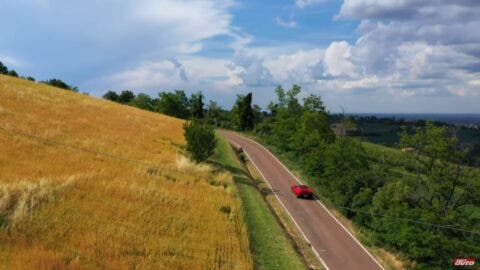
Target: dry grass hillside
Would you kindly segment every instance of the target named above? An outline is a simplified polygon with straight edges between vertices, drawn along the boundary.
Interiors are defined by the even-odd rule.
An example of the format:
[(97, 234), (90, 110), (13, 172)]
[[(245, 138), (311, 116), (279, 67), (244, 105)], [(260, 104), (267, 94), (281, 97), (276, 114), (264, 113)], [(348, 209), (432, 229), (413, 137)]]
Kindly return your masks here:
[(195, 166), (181, 156), (181, 147), (184, 143), (182, 121), (169, 117), (39, 84), (0, 75), (0, 268), (13, 269), (94, 269), (98, 268), (121, 269), (129, 268), (152, 269), (252, 269), (252, 262), (241, 204), (230, 174), (205, 166)]

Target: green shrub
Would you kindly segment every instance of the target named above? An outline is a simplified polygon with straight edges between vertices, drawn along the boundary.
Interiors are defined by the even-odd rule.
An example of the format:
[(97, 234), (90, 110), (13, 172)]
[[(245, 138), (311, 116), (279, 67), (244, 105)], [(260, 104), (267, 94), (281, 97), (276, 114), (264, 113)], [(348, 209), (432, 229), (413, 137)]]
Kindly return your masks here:
[(213, 154), (217, 142), (215, 136), (214, 128), (198, 120), (197, 120), (187, 122), (184, 126), (184, 132), (187, 143), (187, 150), (190, 154), (193, 160), (198, 163), (205, 161)]

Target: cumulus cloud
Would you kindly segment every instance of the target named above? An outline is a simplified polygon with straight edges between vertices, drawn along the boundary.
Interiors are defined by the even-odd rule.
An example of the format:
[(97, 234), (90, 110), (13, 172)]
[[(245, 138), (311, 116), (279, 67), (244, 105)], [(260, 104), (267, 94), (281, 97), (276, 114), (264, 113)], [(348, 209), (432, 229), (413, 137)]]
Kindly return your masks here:
[(261, 86), (271, 86), (275, 84), (272, 75), (270, 71), (264, 64), (264, 60), (256, 55), (248, 53), (244, 51), (239, 51), (234, 57), (231, 62), (227, 65), (233, 75), (234, 73), (237, 78), (241, 79), (243, 85), (256, 87)]
[(187, 77), (181, 64), (177, 61), (164, 60), (164, 61), (155, 62), (147, 61), (134, 68), (130, 69), (108, 76), (107, 80), (119, 88), (130, 89), (149, 89), (161, 86), (180, 84), (186, 81), (183, 76)]
[[(352, 20), (360, 22), (357, 29), (358, 38), (354, 41), (337, 40), (323, 47), (277, 45), (268, 47), (252, 47), (253, 37), (240, 32), (229, 33), (235, 35), (234, 56), (216, 60), (191, 58), (179, 60), (183, 69), (171, 62), (162, 62), (149, 66), (150, 74), (140, 67), (135, 71), (141, 74), (147, 73), (145, 80), (154, 78), (156, 85), (176, 85), (205, 86), (220, 91), (244, 89), (256, 90), (258, 95), (280, 83), (288, 87), (295, 82), (304, 86), (304, 91), (319, 93), (341, 104), (349, 101), (339, 97), (354, 96), (352, 103), (364, 103), (371, 107), (371, 98), (389, 105), (379, 106), (380, 110), (409, 110), (404, 107), (405, 100), (421, 109), (424, 105), (418, 100), (427, 100), (429, 104), (434, 97), (444, 106), (441, 110), (448, 110), (449, 100), (461, 100), (465, 104), (470, 104), (468, 100), (480, 96), (479, 86), (480, 66), (480, 31), (476, 31), (480, 24), (479, 1), (462, 0), (453, 2), (441, 0), (422, 1), (413, 6), (410, 1), (345, 0), (336, 18), (340, 20)], [(278, 16), (275, 22), (286, 27), (295, 27), (294, 22), (282, 20)], [(303, 8), (318, 1), (297, 1), (297, 6)], [(188, 82), (182, 79), (182, 71), (188, 75)], [(133, 74), (126, 72), (123, 77)]]
[[(56, 69), (65, 70), (72, 69), (71, 61), (76, 62), (75, 68), (86, 68), (95, 63), (101, 63), (118, 65), (121, 60), (125, 66), (153, 59), (165, 59), (202, 52), (204, 40), (222, 36), (230, 36), (234, 41), (237, 35), (231, 25), (232, 18), (230, 12), (233, 2), (218, 0), (134, 0), (116, 1), (112, 0), (98, 1), (89, 0), (81, 1), (41, 0), (23, 0), (2, 2), (2, 12), (15, 14), (15, 25), (22, 25), (21, 31), (16, 27), (5, 27), (2, 31), (2, 47), (13, 49), (18, 47), (18, 42), (22, 41), (22, 49), (38, 61), (43, 56), (57, 56), (36, 64), (49, 65)], [(6, 16), (1, 16), (0, 22), (3, 26), (11, 23)], [(233, 44), (224, 44), (227, 49)], [(64, 61), (67, 57), (70, 61)]]
[(423, 1), (413, 4), (409, 1), (404, 0), (398, 1), (363, 0), (357, 1), (345, 0), (336, 18), (362, 20), (357, 30), (360, 36), (354, 44), (350, 44), (350, 55), (338, 59), (348, 59), (363, 78), (376, 76), (384, 83), (380, 86), (399, 97), (411, 97), (419, 95), (457, 95), (462, 96), (475, 94), (478, 90), (468, 83), (471, 77), (479, 76), (480, 69), (476, 68), (480, 62), (480, 54), (476, 48), (480, 48), (480, 33), (477, 29), (480, 24), (480, 1), (457, 1), (435, 0)]
[(333, 76), (355, 76), (355, 67), (352, 63), (350, 57), (351, 59), (351, 47), (345, 40), (340, 42), (332, 42), (325, 52), (324, 63), (325, 69), (327, 73)]
[(290, 53), (284, 53), (277, 55), (265, 56), (265, 65), (271, 73), (275, 83), (280, 84), (289, 84), (293, 83), (302, 84), (309, 84), (311, 83), (324, 74), (322, 60), (324, 56), (324, 50), (320, 49), (304, 50), (300, 49)]
[(131, 68), (105, 76), (102, 80), (115, 89), (137, 89), (135, 90), (155, 94), (160, 90), (182, 89), (191, 90), (195, 89), (199, 90), (220, 92), (231, 91), (244, 84), (242, 79), (237, 76), (241, 73), (233, 71), (228, 66), (231, 64), (229, 60), (223, 59), (215, 59), (204, 57), (195, 56), (182, 59), (170, 59), (155, 61), (149, 61), (143, 62)]
[[(246, 30), (233, 26), (232, 10), (235, 5), (234, 1), (208, 0), (127, 0), (120, 2), (114, 0), (69, 2), (58, 0), (21, 0), (2, 2), (2, 12), (15, 15), (15, 25), (25, 26), (22, 32), (13, 26), (3, 29), (0, 46), (0, 52), (9, 52), (21, 42), (22, 50), (31, 54), (19, 58), (41, 62), (43, 67), (50, 65), (51, 70), (85, 70), (96, 67), (104, 83), (101, 87), (128, 88), (156, 91), (175, 88), (204, 89), (232, 94), (240, 89), (252, 89), (258, 94), (279, 84), (287, 86), (298, 82), (308, 91), (316, 91), (339, 100), (348, 93), (355, 95), (355, 101), (374, 96), (379, 100), (414, 100), (421, 97), (462, 98), (467, 99), (480, 96), (480, 0), (427, 0), (414, 2), (407, 0), (344, 0), (332, 22), (347, 21), (358, 23), (355, 40), (334, 40), (320, 45), (313, 43), (280, 42), (264, 37), (258, 39)], [(274, 21), (284, 28), (295, 28), (298, 24), (290, 17), (275, 17)], [(294, 0), (295, 7), (306, 8), (327, 1), (323, 0)], [(2, 57), (14, 67), (22, 65), (18, 57)], [(11, 25), (12, 20), (1, 16), (0, 25)]]
[(197, 0), (189, 1), (161, 0), (136, 0), (131, 7), (132, 8), (128, 15), (132, 21), (141, 25), (148, 25), (149, 28), (158, 28), (167, 32), (169, 39), (182, 40), (180, 44), (185, 43), (196, 42), (211, 37), (222, 34), (228, 34), (230, 31), (230, 26), (231, 16), (227, 11), (231, 4), (229, 1), (217, 1), (213, 0), (201, 1)]

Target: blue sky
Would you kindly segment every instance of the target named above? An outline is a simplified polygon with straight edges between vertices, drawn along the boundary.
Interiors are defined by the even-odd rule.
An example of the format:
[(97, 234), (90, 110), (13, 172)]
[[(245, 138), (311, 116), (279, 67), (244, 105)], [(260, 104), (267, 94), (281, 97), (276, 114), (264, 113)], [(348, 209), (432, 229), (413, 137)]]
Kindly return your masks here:
[(426, 0), (422, 1), (392, 0), (268, 0), (262, 1), (218, 0), (104, 0), (100, 1), (24, 0), (0, 1), (0, 60), (21, 74), (39, 79), (60, 78), (93, 95), (100, 96), (106, 91), (130, 89), (152, 95), (165, 90), (184, 89), (189, 93), (200, 90), (210, 99), (215, 99), (223, 106), (230, 107), (238, 93), (254, 92), (254, 102), (264, 106), (274, 98), (274, 89), (278, 84), (288, 88), (295, 83), (302, 85), (302, 97), (311, 94), (320, 94), (331, 111), (364, 112), (441, 112), (480, 113), (480, 0)]

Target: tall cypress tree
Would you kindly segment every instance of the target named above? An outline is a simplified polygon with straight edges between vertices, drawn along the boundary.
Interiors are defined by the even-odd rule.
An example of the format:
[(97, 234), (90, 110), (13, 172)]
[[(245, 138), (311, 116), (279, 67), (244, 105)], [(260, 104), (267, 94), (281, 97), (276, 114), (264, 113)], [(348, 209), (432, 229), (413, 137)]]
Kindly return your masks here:
[(203, 109), (204, 105), (203, 100), (203, 95), (201, 92), (197, 92), (197, 93), (191, 95), (190, 102), (191, 110), (191, 114), (194, 118), (199, 119), (203, 118), (204, 117), (204, 113)]
[(252, 103), (252, 93), (248, 93), (246, 96), (240, 95), (237, 98), (237, 99), (234, 111), (235, 111), (238, 123), (238, 128), (241, 130), (249, 130), (253, 129), (254, 121), (254, 114), (251, 103)]
[(4, 74), (4, 75), (8, 74), (8, 69), (0, 60), (0, 74)]

